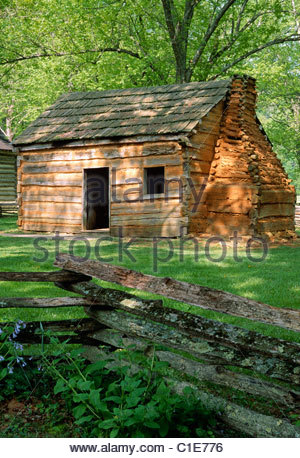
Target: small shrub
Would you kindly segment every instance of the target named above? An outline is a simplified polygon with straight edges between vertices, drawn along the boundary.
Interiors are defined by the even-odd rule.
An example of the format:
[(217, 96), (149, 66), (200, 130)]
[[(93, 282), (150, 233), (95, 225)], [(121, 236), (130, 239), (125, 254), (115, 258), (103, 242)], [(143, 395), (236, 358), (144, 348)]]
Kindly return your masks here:
[(153, 362), (150, 367), (133, 373), (130, 363), (124, 363), (121, 351), (118, 366), (115, 359), (102, 360), (89, 365), (80, 355), (81, 350), (76, 350), (65, 357), (54, 360), (51, 365), (46, 361), (48, 369), (57, 380), (53, 392), (62, 396), (73, 413), (76, 424), (85, 428), (88, 434), (95, 436), (126, 437), (214, 437), (213, 429), (216, 425), (215, 414), (205, 408), (196, 398), (191, 390), (186, 388), (183, 396), (174, 393), (161, 377), (156, 375), (157, 366), (162, 366), (159, 362)]
[[(33, 391), (36, 399), (40, 399), (40, 410), (44, 416), (53, 418), (52, 432), (61, 430), (61, 426), (64, 422), (62, 415), (67, 411), (72, 413), (74, 420), (72, 430), (80, 431), (81, 437), (212, 437), (217, 423), (216, 414), (206, 409), (196, 398), (191, 389), (186, 388), (182, 396), (174, 393), (170, 384), (166, 384), (159, 372), (167, 370), (168, 363), (157, 362), (154, 355), (151, 361), (145, 359), (136, 351), (117, 351), (104, 359), (91, 364), (82, 355), (83, 349), (74, 349), (70, 352), (65, 352), (66, 345), (60, 345), (57, 339), (51, 338), (52, 345), (55, 350), (50, 357), (45, 353), (43, 344), (41, 345), (39, 359), (26, 358), (21, 344), (16, 341), (18, 334), (26, 327), (25, 323), (19, 321), (14, 325), (0, 330), (0, 401), (11, 397), (23, 399), (29, 399)], [(145, 367), (140, 369), (141, 359)], [(45, 333), (49, 338), (51, 333)]]

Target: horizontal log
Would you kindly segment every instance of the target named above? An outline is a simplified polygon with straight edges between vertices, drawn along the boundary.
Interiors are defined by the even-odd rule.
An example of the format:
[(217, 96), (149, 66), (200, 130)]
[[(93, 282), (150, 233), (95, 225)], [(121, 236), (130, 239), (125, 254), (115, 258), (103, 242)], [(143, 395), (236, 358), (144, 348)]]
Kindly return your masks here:
[[(155, 350), (155, 356), (161, 361), (168, 362), (172, 368), (178, 371), (181, 375), (184, 373), (198, 380), (196, 381), (209, 382), (221, 385), (219, 386), (234, 388), (256, 396), (260, 396), (267, 399), (271, 399), (282, 405), (296, 406), (300, 404), (300, 391), (290, 390), (279, 385), (265, 381), (253, 376), (247, 375), (227, 369), (223, 366), (219, 366), (208, 364), (204, 364), (184, 357), (169, 351), (165, 351)], [(152, 348), (147, 341), (129, 337), (115, 330), (106, 328), (97, 332), (97, 338), (103, 343), (118, 348), (141, 351), (145, 354), (150, 353)]]
[(251, 222), (249, 215), (241, 214), (220, 213), (209, 211), (207, 219), (207, 233), (215, 235), (221, 235), (227, 237), (231, 237), (236, 230), (239, 236), (251, 234), (250, 228)]
[(8, 194), (15, 194), (16, 192), (16, 187), (13, 185), (9, 185), (11, 186), (6, 186), (1, 190), (1, 194), (5, 195)]
[(23, 193), (22, 198), (23, 202), (39, 203), (43, 203), (47, 202), (52, 203), (81, 203), (83, 199), (79, 196), (54, 195), (37, 194), (32, 195), (27, 193)]
[(54, 233), (52, 232), (73, 233), (81, 232), (82, 226), (81, 224), (74, 225), (76, 224), (66, 224), (68, 225), (54, 223), (54, 224), (39, 222), (38, 222), (23, 220), (22, 223), (22, 229), (26, 231), (36, 231), (47, 232)]
[(295, 212), (295, 208), (294, 204), (276, 203), (277, 204), (272, 203), (274, 204), (263, 204), (260, 208), (258, 214), (258, 218), (263, 218), (273, 216), (293, 216)]
[(16, 158), (13, 158), (6, 156), (1, 155), (0, 160), (0, 165), (11, 165), (15, 166), (16, 162)]
[[(180, 236), (183, 225), (178, 218), (173, 218), (173, 224), (168, 224), (168, 222), (164, 222), (160, 224), (156, 225), (150, 225), (146, 222), (140, 226), (132, 225), (125, 225), (111, 226), (110, 233), (112, 237), (118, 237), (119, 233), (119, 227), (122, 226), (122, 237), (141, 237), (145, 238), (160, 237), (178, 237)], [(187, 222), (184, 224), (187, 225)]]
[(124, 215), (129, 215), (148, 214), (162, 212), (167, 214), (177, 212), (180, 214), (181, 210), (181, 203), (174, 199), (171, 199), (167, 202), (161, 199), (157, 199), (149, 203), (149, 201), (143, 202), (119, 203), (111, 203), (111, 216)]
[(300, 391), (290, 390), (285, 388), (254, 377), (231, 371), (222, 366), (218, 366), (203, 364), (197, 362), (183, 357), (174, 353), (166, 351), (156, 351), (156, 355), (160, 361), (164, 361), (169, 363), (171, 367), (182, 373), (184, 373), (200, 381), (211, 382), (223, 386), (236, 389), (256, 396), (263, 397), (267, 399), (276, 400), (276, 403), (286, 406), (287, 405), (294, 408), (300, 405)]
[(30, 203), (24, 202), (23, 205), (23, 210), (38, 212), (53, 213), (61, 214), (76, 213), (81, 213), (82, 209), (81, 203), (75, 203), (61, 202), (55, 203), (51, 202), (51, 203), (43, 201), (41, 202)]
[[(174, 176), (179, 176), (182, 169), (181, 163), (179, 158), (166, 161), (163, 159), (158, 160), (158, 157), (148, 157), (145, 159), (135, 160), (135, 168), (133, 165), (131, 158), (127, 160), (124, 158), (122, 165), (121, 163), (117, 168), (117, 164), (112, 164), (116, 171), (114, 178), (118, 185), (118, 180), (126, 178), (141, 177), (143, 176), (143, 167), (148, 166), (162, 165), (166, 167), (166, 175), (174, 174)], [(22, 170), (24, 175), (48, 174), (55, 173), (59, 174), (64, 173), (70, 174), (75, 173), (75, 174), (82, 173), (83, 169), (91, 169), (101, 167), (112, 167), (111, 161), (107, 160), (99, 160), (97, 161), (93, 160), (91, 161), (69, 161), (62, 164), (64, 165), (57, 165), (57, 162), (49, 162), (29, 164), (25, 164)]]
[(85, 149), (80, 149), (72, 148), (72, 151), (56, 148), (58, 149), (45, 152), (38, 151), (38, 152), (29, 154), (24, 152), (22, 155), (22, 159), (27, 162), (37, 162), (60, 161), (66, 161), (96, 159), (107, 159), (135, 157), (158, 155), (171, 155), (180, 150), (176, 142), (162, 142), (160, 143), (156, 142), (152, 144), (112, 146), (85, 147)]
[(274, 307), (249, 299), (226, 292), (165, 277), (163, 278), (137, 272), (126, 268), (91, 260), (83, 262), (84, 260), (79, 258), (77, 261), (64, 254), (60, 254), (60, 259), (55, 261), (56, 266), (96, 277), (102, 280), (131, 288), (149, 292), (153, 294), (161, 295), (174, 300), (207, 309), (248, 319), (278, 326), (295, 331), (300, 331), (300, 310)]
[(8, 194), (4, 195), (0, 190), (0, 199), (2, 202), (6, 201), (8, 203), (15, 200), (16, 198), (16, 193)]
[(24, 344), (31, 344), (29, 345), (37, 344), (41, 344), (42, 341), (45, 345), (48, 344), (54, 344), (52, 339), (54, 336), (56, 340), (61, 343), (66, 343), (69, 345), (73, 344), (88, 345), (97, 345), (98, 341), (90, 337), (85, 333), (80, 334), (82, 335), (54, 335), (50, 337), (44, 336), (42, 340), (41, 335), (29, 333), (21, 333), (18, 336), (18, 342)]
[[(93, 300), (95, 306), (86, 309), (88, 315), (108, 326), (130, 334), (156, 341), (169, 346), (189, 351), (205, 359), (220, 359), (223, 363), (246, 367), (268, 376), (291, 381), (295, 383), (300, 383), (300, 344), (293, 343), (278, 339), (264, 336), (258, 333), (198, 316), (162, 306), (161, 301), (144, 300), (130, 294), (121, 291), (102, 288), (94, 284), (85, 282), (74, 284), (56, 284), (64, 289), (81, 294)], [(95, 305), (114, 307), (125, 312), (103, 311)], [(143, 318), (132, 317), (128, 314), (136, 315)], [(137, 331), (130, 331), (133, 327)], [(151, 321), (156, 322), (154, 326)]]
[(80, 214), (69, 214), (67, 213), (66, 215), (51, 213), (49, 214), (41, 212), (37, 214), (33, 213), (35, 212), (22, 211), (22, 215), (24, 219), (25, 220), (29, 221), (33, 221), (37, 223), (47, 223), (60, 224), (58, 223), (67, 224), (68, 224), (69, 221), (71, 224), (76, 224), (80, 225), (82, 221), (82, 215)]
[(16, 170), (16, 165), (15, 160), (14, 160), (10, 162), (3, 161), (1, 157), (0, 158), (0, 171), (8, 169), (11, 170)]
[(208, 146), (198, 143), (192, 143), (193, 148), (188, 148), (187, 150), (191, 156), (192, 155), (197, 159), (202, 161), (209, 162), (213, 159), (214, 153), (214, 148), (210, 146)]
[[(244, 368), (277, 380), (282, 380), (298, 385), (300, 384), (300, 364), (282, 357), (282, 355), (270, 346), (269, 338), (257, 333), (257, 338), (251, 344), (246, 346), (244, 337), (237, 340), (233, 338), (231, 344), (227, 342), (230, 338), (224, 341), (223, 337), (224, 324), (210, 320), (215, 331), (208, 337), (206, 333), (192, 327), (193, 320), (200, 318), (195, 315), (190, 314), (190, 330), (181, 328), (176, 321), (177, 311), (170, 309), (173, 313), (173, 318), (170, 311), (165, 312), (173, 322), (170, 326), (170, 320), (166, 320), (163, 311), (159, 318), (152, 313), (146, 314), (134, 311), (139, 316), (135, 316), (131, 308), (132, 300), (127, 300), (128, 307), (125, 300), (118, 304), (122, 309), (126, 307), (126, 311), (104, 309), (104, 303), (102, 308), (96, 305), (85, 308), (87, 315), (95, 319), (106, 326), (117, 330), (131, 336), (141, 338), (160, 345), (164, 345), (169, 348), (183, 351), (195, 356), (200, 359), (214, 365), (232, 366)], [(101, 340), (102, 336), (96, 332), (91, 334), (92, 338)], [(244, 336), (248, 331), (235, 327), (237, 332)], [(286, 342), (280, 341), (284, 346)], [(298, 355), (300, 345), (297, 349)], [(150, 311), (153, 312), (153, 306)]]
[(289, 203), (294, 204), (295, 202), (295, 193), (291, 191), (285, 190), (264, 190), (263, 189), (262, 194), (260, 199), (261, 203), (276, 203), (274, 202), (283, 203)]
[(84, 307), (92, 304), (89, 299), (78, 297), (67, 297), (45, 298), (20, 298), (0, 298), (0, 309), (5, 308), (41, 308), (48, 309), (46, 308), (67, 307)]
[(207, 197), (209, 201), (213, 202), (217, 200), (224, 201), (224, 199), (237, 200), (247, 200), (252, 198), (253, 193), (257, 188), (251, 184), (250, 185), (237, 183), (235, 184), (231, 183), (227, 185), (219, 183), (215, 184), (208, 184), (206, 188)]
[(24, 187), (22, 192), (22, 196), (45, 196), (43, 195), (50, 196), (54, 196), (52, 195), (63, 197), (78, 197), (82, 198), (82, 183), (77, 187), (69, 187), (69, 186), (57, 188), (55, 185), (49, 186), (36, 186)]
[[(103, 326), (95, 320), (88, 318), (82, 318), (78, 319), (59, 320), (51, 321), (36, 321), (26, 322), (26, 327), (20, 331), (20, 337), (24, 334), (37, 333), (39, 330), (42, 334), (42, 328), (45, 332), (49, 331), (54, 332), (74, 332), (78, 333), (89, 332), (93, 332), (103, 328)], [(11, 326), (15, 327), (15, 322), (1, 322), (1, 327)]]
[[(37, 170), (41, 167), (47, 167), (48, 172), (63, 172), (69, 168), (69, 164), (71, 165), (73, 171), (79, 171), (85, 168), (96, 168), (107, 167), (114, 168), (119, 171), (120, 170), (146, 166), (148, 165), (148, 157), (120, 158), (118, 157), (110, 159), (98, 158), (77, 159), (63, 161), (57, 159), (58, 155), (54, 155), (46, 161), (36, 162), (36, 161), (24, 163), (23, 169), (25, 173), (31, 173)], [(164, 156), (163, 165), (168, 166), (183, 164), (180, 155), (171, 155), (169, 156)], [(161, 165), (162, 161), (160, 157), (153, 156), (149, 156), (149, 161), (151, 161), (152, 165)]]
[(16, 281), (27, 282), (78, 282), (87, 281), (93, 278), (84, 274), (63, 270), (62, 271), (46, 272), (0, 272), (0, 281), (11, 281), (18, 282)]
[(82, 180), (78, 179), (60, 180), (55, 180), (55, 178), (51, 179), (53, 180), (40, 178), (38, 179), (34, 177), (29, 177), (27, 178), (22, 180), (20, 184), (23, 186), (45, 186), (64, 187), (68, 186), (67, 187), (71, 186), (72, 187), (77, 187), (82, 186)]
[(257, 225), (257, 230), (260, 232), (271, 232), (284, 231), (288, 230), (293, 231), (294, 229), (294, 221), (293, 217), (269, 217), (271, 218), (267, 218), (264, 220), (258, 220)]
[(196, 386), (187, 382), (178, 382), (173, 389), (179, 394), (184, 394), (184, 390), (187, 386), (194, 390), (197, 397), (207, 408), (213, 411), (220, 411), (220, 417), (228, 426), (238, 431), (245, 433), (248, 437), (259, 438), (300, 438), (300, 428), (283, 419), (276, 418), (268, 415), (261, 414), (228, 401), (220, 397), (198, 390)]
[(213, 201), (210, 199), (207, 204), (208, 211), (214, 212), (225, 213), (248, 214), (252, 207), (252, 205), (251, 201), (247, 200), (236, 200), (224, 199), (223, 201), (219, 200)]
[(166, 222), (168, 226), (172, 226), (176, 227), (185, 224), (185, 218), (175, 212), (175, 214), (170, 213), (168, 214), (157, 214), (159, 215), (151, 214), (132, 215), (126, 216), (128, 215), (123, 215), (117, 216), (111, 215), (111, 226), (130, 226), (134, 227), (149, 226), (157, 226), (161, 224), (163, 226)]

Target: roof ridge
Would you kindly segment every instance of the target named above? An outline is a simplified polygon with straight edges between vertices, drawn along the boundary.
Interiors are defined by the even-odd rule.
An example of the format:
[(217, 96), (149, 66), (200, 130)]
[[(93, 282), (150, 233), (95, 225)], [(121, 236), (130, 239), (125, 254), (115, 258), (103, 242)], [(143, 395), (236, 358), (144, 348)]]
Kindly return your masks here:
[(64, 141), (70, 136), (73, 140), (84, 138), (88, 139), (107, 138), (111, 139), (132, 136), (138, 136), (144, 133), (148, 135), (162, 135), (182, 132), (183, 125), (185, 125), (184, 131), (190, 131), (196, 117), (198, 121), (208, 114), (212, 108), (225, 98), (231, 88), (234, 77), (207, 81), (196, 81), (188, 83), (118, 89), (111, 89), (103, 91), (90, 91), (72, 92), (61, 95), (54, 104), (45, 111), (18, 137), (13, 141), (14, 145), (25, 145)]
[(178, 83), (170, 84), (155, 86), (138, 86), (127, 88), (121, 88), (100, 90), (80, 91), (73, 91), (64, 93), (58, 98), (56, 102), (63, 100), (65, 96), (70, 96), (74, 94), (97, 94), (101, 93), (104, 98), (107, 94), (117, 93), (121, 94), (123, 93), (137, 91), (137, 92), (148, 91), (154, 90), (154, 93), (160, 92), (164, 92), (163, 89), (169, 89), (165, 92), (177, 92), (171, 90), (177, 88), (179, 92), (185, 88), (189, 87), (193, 88), (199, 86), (212, 85), (217, 86), (224, 82), (230, 82), (232, 78), (222, 79), (203, 81), (196, 81), (185, 83)]

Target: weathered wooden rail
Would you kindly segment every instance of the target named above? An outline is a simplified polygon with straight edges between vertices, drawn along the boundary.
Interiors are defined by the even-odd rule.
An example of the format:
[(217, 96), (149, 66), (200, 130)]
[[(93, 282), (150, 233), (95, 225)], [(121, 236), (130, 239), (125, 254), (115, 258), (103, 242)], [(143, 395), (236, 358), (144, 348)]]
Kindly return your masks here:
[(109, 354), (101, 346), (108, 345), (111, 364), (121, 364), (118, 355), (113, 349), (126, 348), (129, 352), (133, 347), (147, 356), (155, 354), (159, 360), (167, 362), (170, 367), (168, 378), (172, 378), (173, 388), (180, 392), (187, 384), (196, 388), (199, 397), (208, 407), (221, 409), (223, 421), (239, 431), (245, 431), (252, 437), (300, 437), (300, 429), (293, 425), (282, 416), (277, 418), (245, 408), (226, 399), (226, 390), (230, 389), (248, 395), (273, 401), (284, 410), (287, 406), (294, 410), (300, 408), (300, 344), (262, 335), (256, 332), (165, 306), (162, 299), (144, 299), (128, 292), (106, 288), (92, 282), (92, 277), (127, 287), (141, 290), (196, 306), (200, 309), (208, 309), (278, 326), (287, 329), (300, 332), (300, 310), (279, 309), (228, 293), (171, 279), (151, 276), (96, 261), (86, 261), (80, 258), (73, 259), (67, 255), (60, 255), (55, 263), (62, 271), (45, 273), (0, 272), (0, 281), (37, 281), (54, 282), (59, 288), (79, 294), (79, 297), (66, 297), (45, 299), (15, 298), (0, 298), (0, 308), (15, 307), (36, 307), (40, 308), (80, 306), (84, 308), (88, 317), (82, 320), (68, 320), (38, 323), (30, 322), (18, 337), (25, 343), (39, 343), (43, 333), (43, 343), (49, 343), (47, 330), (54, 334), (58, 332), (58, 340), (70, 343), (83, 343), (86, 347), (86, 355), (91, 360), (107, 358)]

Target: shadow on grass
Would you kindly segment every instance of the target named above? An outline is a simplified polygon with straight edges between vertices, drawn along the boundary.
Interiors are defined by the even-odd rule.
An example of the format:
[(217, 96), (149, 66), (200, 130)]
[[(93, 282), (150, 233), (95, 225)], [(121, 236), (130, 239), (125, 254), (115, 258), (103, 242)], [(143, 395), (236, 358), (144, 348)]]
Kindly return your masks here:
[[(182, 263), (179, 258), (179, 241), (173, 240), (174, 251), (171, 257), (167, 242), (161, 242), (159, 246), (157, 263), (158, 267), (157, 275), (171, 277), (184, 281), (226, 291), (278, 307), (300, 308), (300, 246), (281, 246), (271, 249), (263, 262), (254, 262), (248, 259), (245, 248), (241, 247), (238, 253), (240, 263), (234, 259), (232, 248), (228, 248), (226, 258), (221, 262), (212, 262), (207, 259), (204, 252), (204, 242), (199, 242), (199, 260), (195, 261), (193, 243), (186, 243)], [(18, 238), (0, 236), (0, 271), (49, 271), (54, 270), (55, 246), (53, 240), (43, 240), (39, 246), (48, 251), (48, 259), (44, 262), (35, 262), (33, 258), (40, 258), (44, 252), (35, 250), (32, 238)], [(153, 244), (144, 240), (132, 244), (129, 250), (134, 260), (129, 258), (123, 250), (123, 261), (119, 256), (119, 247), (117, 241), (101, 243), (101, 256), (106, 259), (110, 258), (110, 263), (122, 265), (146, 273), (153, 274), (154, 256)], [(54, 297), (71, 295), (51, 284), (39, 283), (29, 283), (1, 282), (0, 297)], [(0, 320), (5, 321), (14, 317), (32, 319), (59, 319), (83, 316), (84, 311), (75, 309), (58, 309), (54, 311), (20, 310), (0, 310)], [(85, 247), (83, 243), (78, 242), (74, 251), (74, 255), (85, 256)], [(221, 253), (221, 248), (217, 246), (211, 246), (211, 257), (218, 258)], [(63, 241), (60, 248), (60, 252), (69, 252), (69, 241)], [(198, 308), (196, 312), (212, 318), (216, 316), (214, 312), (204, 311)], [(95, 239), (90, 241), (91, 249), (91, 257), (95, 258)], [(7, 227), (15, 228), (15, 219), (8, 218)], [(257, 249), (252, 251), (254, 257), (261, 258), (261, 251)], [(178, 303), (164, 299), (164, 303), (173, 306)], [(140, 296), (149, 297), (150, 293), (136, 292)], [(3, 228), (4, 217), (0, 221), (0, 232)], [(239, 318), (230, 318), (231, 322), (238, 323)], [(189, 306), (182, 304), (181, 308), (192, 310)], [(224, 320), (229, 321), (228, 315)], [(165, 263), (162, 259), (169, 259)]]

